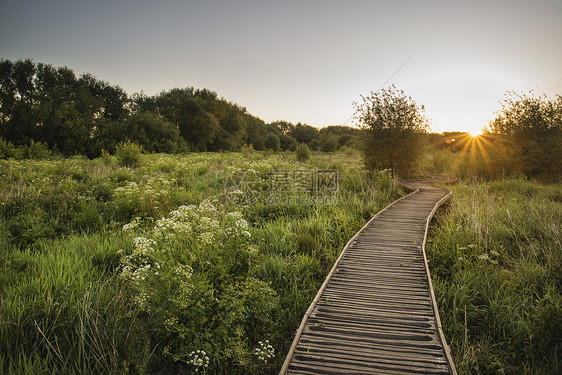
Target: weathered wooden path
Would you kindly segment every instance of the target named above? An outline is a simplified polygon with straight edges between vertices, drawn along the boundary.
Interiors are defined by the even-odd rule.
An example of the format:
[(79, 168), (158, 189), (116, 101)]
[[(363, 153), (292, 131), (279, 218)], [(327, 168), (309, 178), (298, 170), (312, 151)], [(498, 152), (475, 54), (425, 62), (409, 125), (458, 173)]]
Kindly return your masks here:
[(347, 244), (305, 315), (280, 374), (457, 374), (442, 330), (425, 253), (425, 241), (429, 222), (435, 211), (452, 194), (449, 190), (434, 186), (429, 181), (408, 181), (408, 184), (419, 190), (396, 201), (373, 217)]

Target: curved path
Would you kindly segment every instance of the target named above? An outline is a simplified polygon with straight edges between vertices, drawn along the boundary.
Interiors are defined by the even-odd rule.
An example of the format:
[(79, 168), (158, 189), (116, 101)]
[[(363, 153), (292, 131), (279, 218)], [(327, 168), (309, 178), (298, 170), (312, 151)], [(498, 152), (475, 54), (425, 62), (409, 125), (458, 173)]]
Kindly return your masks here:
[(306, 313), (282, 368), (279, 374), (457, 374), (443, 334), (425, 254), (425, 243), (429, 221), (437, 209), (452, 194), (448, 189), (434, 186), (428, 180), (410, 180), (405, 183), (418, 190), (396, 201), (374, 216), (347, 244)]

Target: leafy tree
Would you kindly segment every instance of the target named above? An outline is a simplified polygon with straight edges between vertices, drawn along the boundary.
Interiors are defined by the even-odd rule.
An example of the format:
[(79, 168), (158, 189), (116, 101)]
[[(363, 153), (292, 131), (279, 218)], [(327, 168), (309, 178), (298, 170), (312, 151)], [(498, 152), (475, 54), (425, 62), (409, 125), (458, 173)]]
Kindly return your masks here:
[(363, 103), (354, 103), (355, 111), (355, 118), (363, 129), (368, 131), (364, 156), (366, 167), (372, 170), (390, 168), (395, 172), (404, 175), (412, 174), (415, 170), (423, 151), (424, 139), (420, 135), (426, 132), (428, 127), (428, 122), (424, 114), (424, 107), (419, 107), (411, 97), (406, 96), (404, 92), (393, 85), (387, 89), (383, 89), (377, 92), (373, 92), (368, 96), (362, 96)]
[(339, 147), (340, 147), (344, 146), (347, 142), (353, 139), (353, 136), (349, 134), (341, 134), (340, 136), (339, 134), (338, 141)]
[(219, 130), (216, 139), (211, 145), (211, 150), (222, 151), (226, 151), (239, 150), (246, 141), (246, 123), (245, 118), (246, 110), (233, 103), (228, 102), (224, 100), (219, 100), (217, 103), (218, 111), (215, 113), (219, 123)]
[(295, 151), (298, 145), (298, 142), (292, 137), (286, 134), (280, 134), (279, 137), (280, 142), (280, 146), (282, 150), (286, 150)]
[(179, 131), (175, 126), (159, 116), (151, 112), (143, 112), (131, 115), (124, 124), (124, 130), (128, 140), (140, 145), (145, 150), (149, 152), (159, 152), (174, 153), (181, 149), (182, 142)]
[(264, 150), (264, 145), (265, 135), (267, 132), (267, 127), (264, 121), (258, 118), (248, 114), (247, 117), (247, 143), (252, 145), (255, 150)]
[(312, 151), (317, 151), (318, 149), (320, 144), (319, 139), (313, 139), (309, 144), (309, 146)]
[(286, 121), (276, 121), (269, 124), (275, 127), (284, 134), (290, 134), (296, 126), (291, 123)]
[(276, 152), (280, 150), (280, 145), (281, 147), (279, 136), (273, 133), (269, 133), (265, 138), (264, 143), (264, 148), (268, 150), (271, 150)]
[(38, 139), (38, 132), (36, 126), (37, 122), (33, 106), (35, 93), (34, 84), (34, 79), (36, 72), (35, 65), (30, 59), (13, 62), (5, 60), (0, 60), (0, 103), (2, 126), (0, 133), (8, 140), (18, 145), (25, 145), (29, 143), (32, 138)]
[(493, 134), (503, 136), (504, 145), (508, 154), (518, 165), (520, 173), (531, 176), (538, 175), (562, 175), (562, 96), (558, 95), (556, 99), (548, 99), (545, 95), (539, 96), (532, 91), (524, 93), (509, 92), (495, 120), (491, 122), (488, 131)]
[(129, 167), (135, 167), (139, 166), (143, 150), (142, 146), (132, 142), (128, 141), (124, 143), (119, 143), (117, 146), (115, 155), (117, 159), (120, 166)]
[(330, 133), (334, 135), (343, 135), (345, 134), (353, 136), (360, 136), (365, 132), (361, 129), (348, 126), (336, 125), (331, 125), (320, 129), (320, 133)]
[(338, 148), (338, 137), (333, 135), (332, 133), (327, 132), (323, 132), (320, 137), (319, 142), (319, 147), (320, 151), (327, 152), (333, 152), (337, 150)]
[(35, 79), (36, 94), (37, 98), (35, 108), (37, 127), (40, 132), (40, 140), (46, 142), (50, 148), (56, 149), (64, 155), (84, 154), (86, 150), (86, 145), (90, 140), (90, 136), (94, 126), (96, 116), (99, 112), (100, 102), (89, 93), (85, 82), (77, 79), (73, 71), (66, 67), (53, 68), (50, 64), (37, 64), (37, 75)]
[(314, 139), (319, 138), (319, 133), (318, 129), (312, 126), (304, 124), (298, 123), (292, 130), (290, 135), (299, 143), (310, 143)]

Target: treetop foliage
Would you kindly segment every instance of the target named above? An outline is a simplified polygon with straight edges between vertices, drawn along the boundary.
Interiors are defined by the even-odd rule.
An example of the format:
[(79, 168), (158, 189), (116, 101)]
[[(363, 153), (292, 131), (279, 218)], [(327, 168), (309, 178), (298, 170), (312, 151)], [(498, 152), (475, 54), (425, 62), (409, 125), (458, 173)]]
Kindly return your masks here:
[(541, 175), (562, 175), (562, 96), (558, 95), (555, 99), (550, 99), (545, 95), (539, 96), (532, 90), (525, 93), (509, 92), (502, 104), (501, 109), (494, 120), (490, 124), (487, 132), (501, 138), (501, 145), (505, 150), (506, 156), (516, 164), (520, 174), (532, 176)]
[(417, 165), (424, 148), (424, 139), (420, 136), (425, 133), (430, 125), (424, 114), (424, 108), (417, 105), (415, 101), (393, 85), (388, 88), (372, 93), (368, 96), (362, 96), (362, 103), (354, 103), (355, 111), (355, 118), (360, 124), (361, 128), (368, 132), (365, 150), (365, 164), (369, 170), (389, 168), (403, 176), (407, 176), (415, 173)]
[(393, 85), (386, 89), (384, 88), (377, 92), (372, 92), (367, 96), (361, 95), (362, 103), (354, 103), (355, 113), (355, 118), (363, 128), (378, 133), (384, 133), (388, 136), (400, 136), (406, 132), (417, 133), (425, 133), (429, 128), (429, 123), (424, 114), (425, 107), (419, 105), (410, 97), (405, 95), (404, 91), (398, 89)]
[(526, 93), (517, 93), (513, 91), (509, 92), (502, 103), (501, 108), (494, 121), (490, 122), (489, 132), (493, 134), (512, 135), (519, 137), (537, 137), (552, 131), (556, 132), (562, 130), (562, 96), (558, 95), (556, 99), (551, 100), (545, 95), (540, 96), (531, 90)]
[[(268, 124), (247, 112), (246, 108), (220, 97), (209, 89), (175, 88), (150, 97), (140, 92), (129, 96), (122, 88), (100, 80), (88, 73), (77, 77), (69, 67), (54, 67), (48, 64), (34, 63), (31, 59), (14, 61), (1, 59), (0, 64), (0, 138), (16, 147), (28, 147), (32, 141), (45, 145), (56, 153), (68, 156), (78, 154), (96, 158), (104, 150), (114, 153), (119, 143), (132, 142), (139, 144), (148, 152), (220, 151), (237, 151), (247, 144), (258, 150), (275, 147), (272, 135), (278, 139), (280, 150), (295, 150), (299, 143), (309, 144), (321, 137), (318, 129), (307, 124), (278, 121)], [(344, 133), (354, 136), (358, 135), (349, 128), (332, 135), (339, 138)], [(337, 138), (336, 145), (348, 140)]]

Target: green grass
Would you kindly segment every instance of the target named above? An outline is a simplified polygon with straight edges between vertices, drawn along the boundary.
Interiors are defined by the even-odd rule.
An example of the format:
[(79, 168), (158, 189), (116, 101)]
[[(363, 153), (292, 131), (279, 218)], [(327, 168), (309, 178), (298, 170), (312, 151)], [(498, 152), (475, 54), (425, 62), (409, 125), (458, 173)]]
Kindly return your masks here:
[(562, 184), (547, 185), (519, 179), (509, 179), (479, 184), (463, 183), (453, 187), (454, 195), (449, 205), (438, 214), (439, 226), (432, 232), (427, 249), (431, 270), (446, 336), (451, 347), (457, 368), (463, 374), (525, 373), (534, 374), (562, 374)]
[[(275, 373), (279, 369), (303, 314), (347, 240), (375, 213), (401, 194), (384, 174), (372, 176), (362, 171), (361, 157), (355, 153), (314, 154), (304, 163), (298, 162), (294, 153), (243, 152), (178, 155), (143, 155), (136, 168), (121, 168), (115, 159), (107, 155), (97, 160), (78, 158), (35, 161), (0, 160), (0, 372), (8, 374), (129, 373), (191, 373), (198, 367), (188, 363), (192, 352), (203, 348), (209, 357), (209, 373)], [(235, 205), (223, 194), (227, 177), (242, 169), (251, 169), (264, 180), (271, 170), (332, 169), (338, 170), (340, 190), (329, 206), (289, 202), (273, 204), (267, 202), (267, 180), (259, 184), (260, 198), (245, 208)], [(225, 246), (205, 245), (200, 232), (181, 233), (169, 240), (157, 239), (152, 229), (161, 220), (182, 205), (198, 205), (206, 200), (213, 200), (218, 210), (216, 236), (224, 236)], [(250, 239), (225, 236), (229, 225), (223, 213), (238, 211), (249, 224)], [(269, 340), (275, 350), (275, 358), (267, 363), (260, 362), (253, 353), (259, 341)], [(153, 264), (152, 270), (143, 280), (127, 277), (122, 270), (128, 264), (135, 269), (143, 264)], [(134, 237), (156, 238), (155, 251), (144, 257), (134, 245)], [(173, 266), (181, 264), (192, 267), (193, 277), (178, 273)], [(187, 223), (201, 232), (205, 230), (198, 219)], [(154, 267), (157, 262), (171, 266), (157, 274)], [(131, 230), (122, 231), (130, 223)]]

